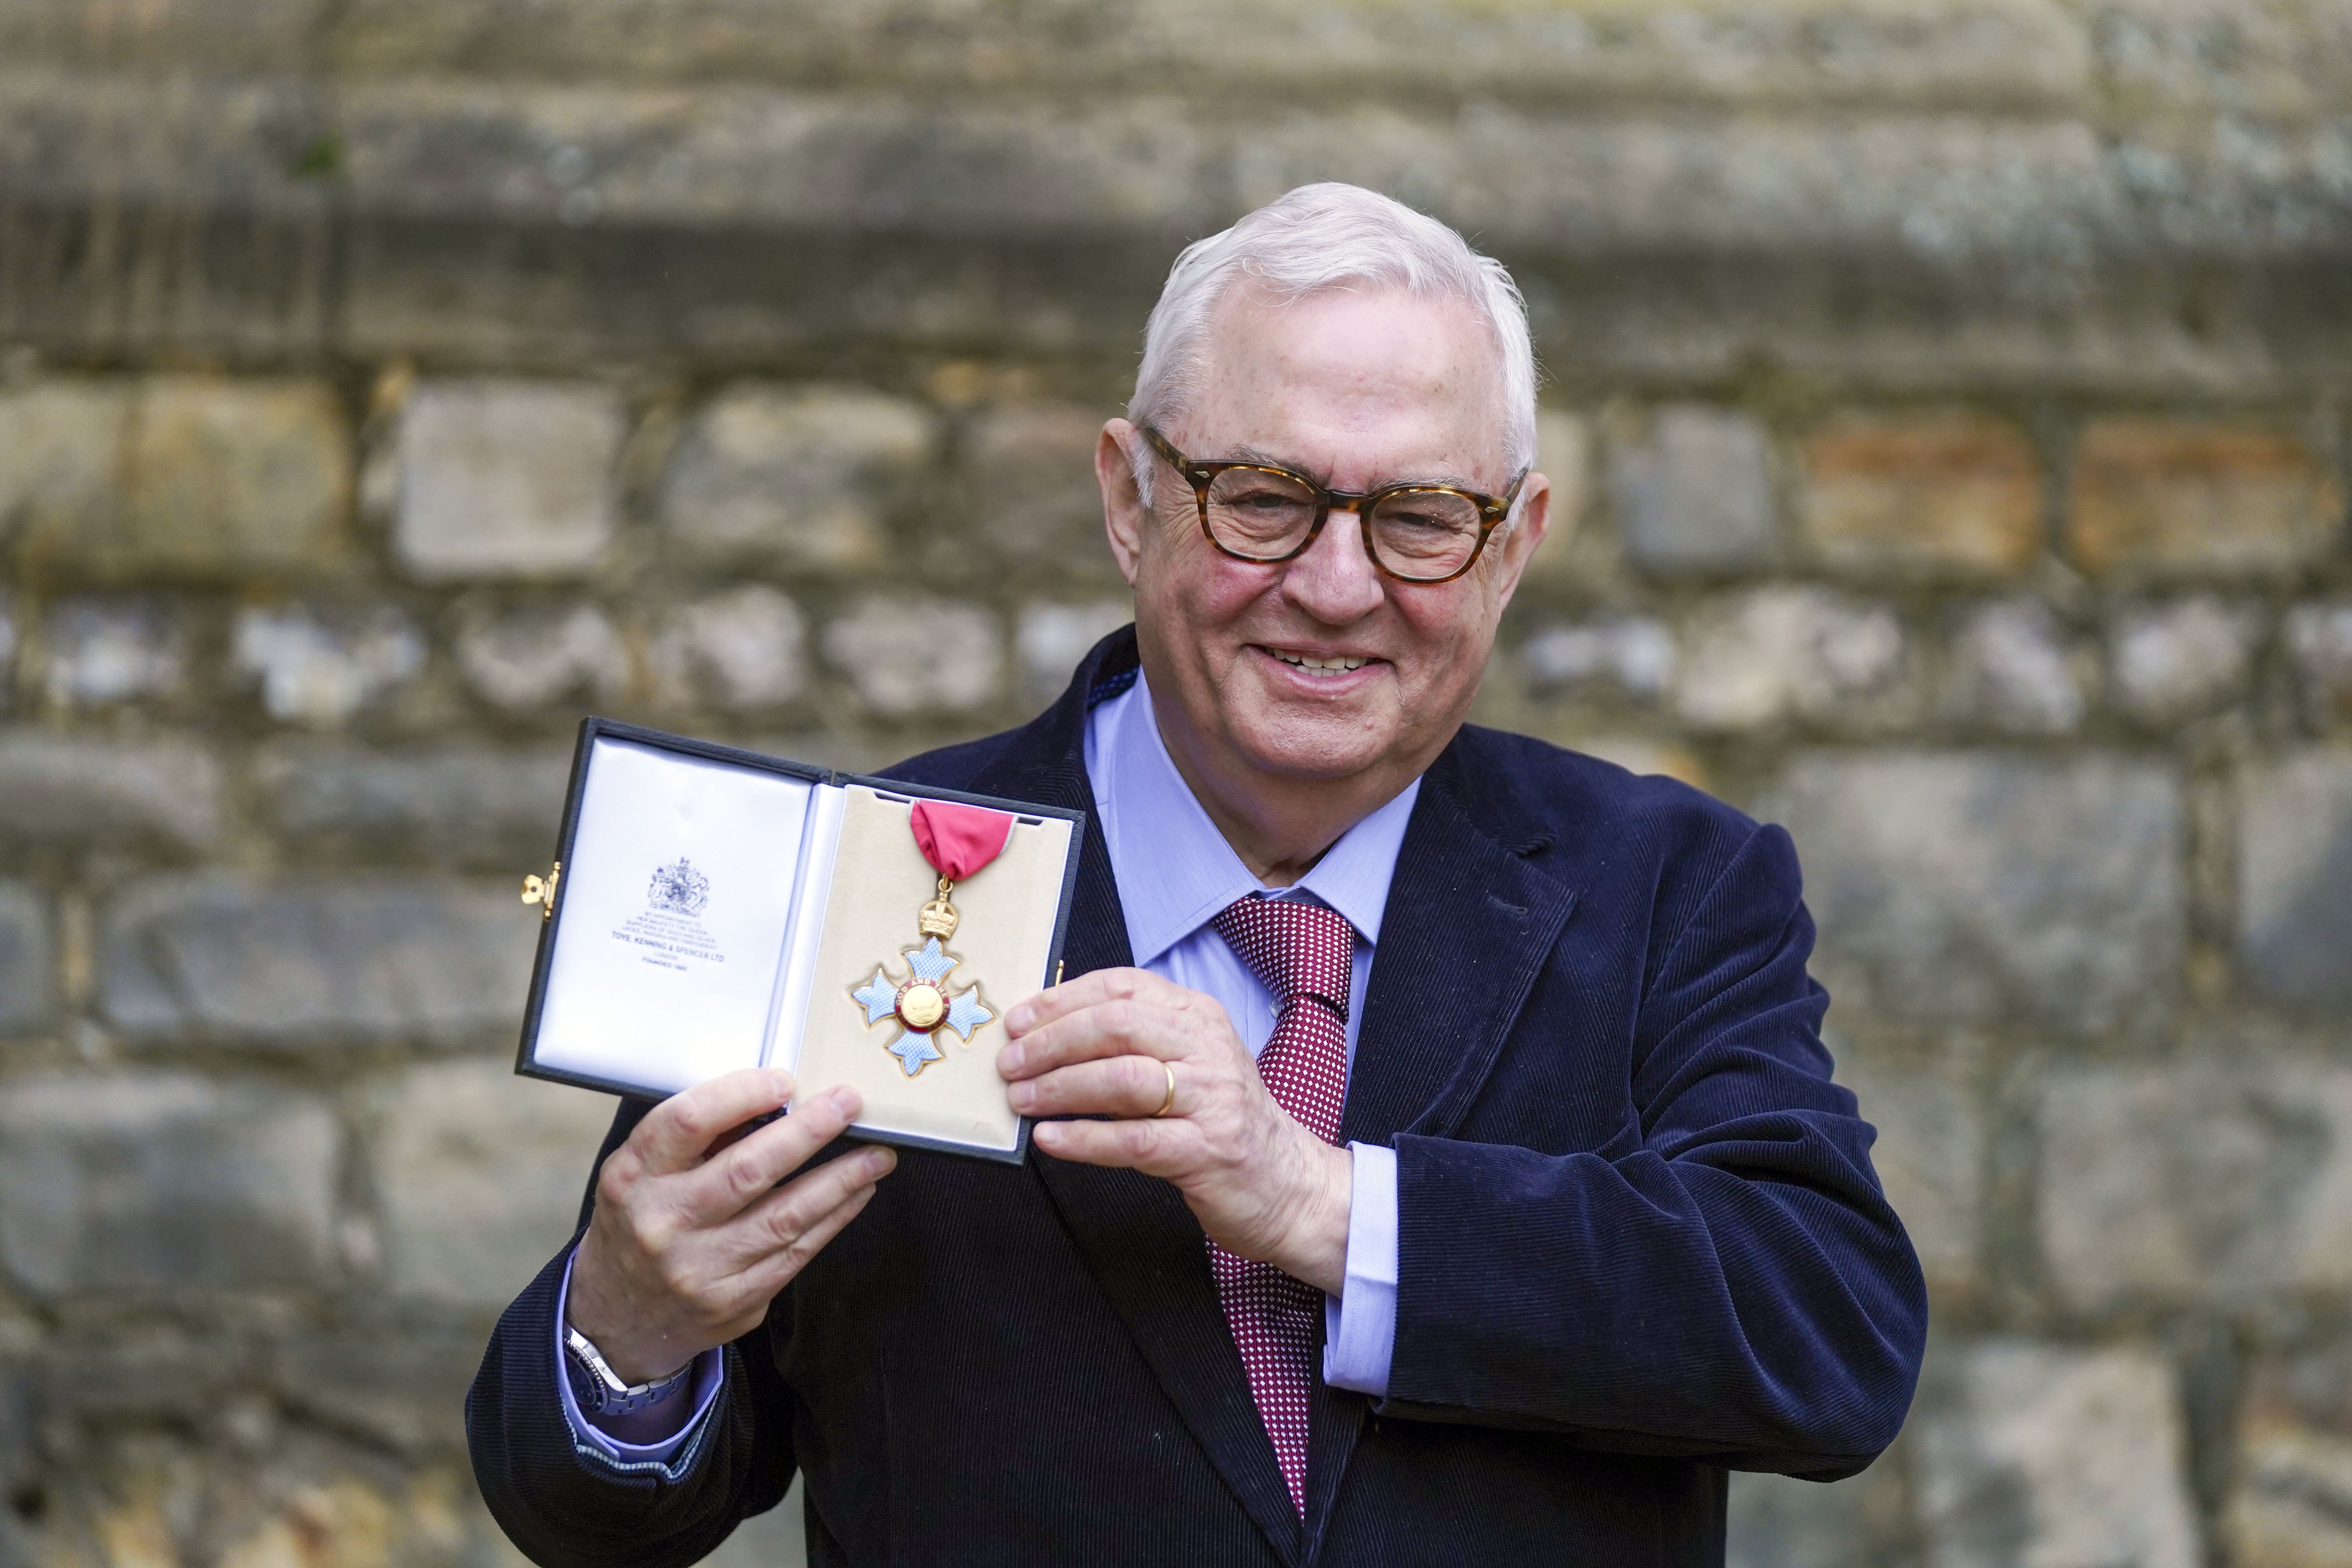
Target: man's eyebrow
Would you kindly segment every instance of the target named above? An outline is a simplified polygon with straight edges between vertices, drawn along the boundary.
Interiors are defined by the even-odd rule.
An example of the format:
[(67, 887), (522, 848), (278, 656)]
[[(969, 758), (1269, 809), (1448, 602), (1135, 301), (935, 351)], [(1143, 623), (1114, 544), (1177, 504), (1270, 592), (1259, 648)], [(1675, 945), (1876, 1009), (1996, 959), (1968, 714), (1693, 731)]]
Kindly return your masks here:
[[(1232, 447), (1232, 456), (1223, 460), (1251, 465), (1275, 468), (1308, 478), (1326, 489), (1330, 488), (1328, 472), (1321, 472), (1247, 445)], [(1475, 480), (1455, 475), (1443, 474), (1391, 479), (1370, 487), (1367, 492), (1400, 485), (1434, 486), (1483, 493)]]

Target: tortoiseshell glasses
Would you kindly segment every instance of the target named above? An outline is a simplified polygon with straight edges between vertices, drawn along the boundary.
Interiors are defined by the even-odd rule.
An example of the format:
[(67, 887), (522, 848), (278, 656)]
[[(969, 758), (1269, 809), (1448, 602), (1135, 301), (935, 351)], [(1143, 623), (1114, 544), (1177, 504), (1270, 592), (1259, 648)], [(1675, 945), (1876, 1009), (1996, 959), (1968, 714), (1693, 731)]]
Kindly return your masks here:
[(1203, 531), (1219, 552), (1239, 560), (1263, 565), (1290, 561), (1310, 547), (1334, 509), (1356, 512), (1369, 557), (1382, 574), (1400, 582), (1426, 584), (1448, 582), (1470, 569), (1491, 534), (1507, 517), (1527, 477), (1524, 468), (1500, 498), (1447, 486), (1407, 482), (1365, 492), (1337, 491), (1287, 468), (1251, 462), (1201, 462), (1187, 458), (1156, 430), (1142, 426), (1142, 433), (1154, 450), (1189, 481), (1194, 492)]

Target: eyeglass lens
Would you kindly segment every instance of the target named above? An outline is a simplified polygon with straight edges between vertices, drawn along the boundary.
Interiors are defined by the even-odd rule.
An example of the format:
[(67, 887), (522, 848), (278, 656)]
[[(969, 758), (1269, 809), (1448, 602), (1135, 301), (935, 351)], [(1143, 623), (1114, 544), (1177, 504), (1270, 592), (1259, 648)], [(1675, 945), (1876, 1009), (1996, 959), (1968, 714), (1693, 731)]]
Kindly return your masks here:
[[(1482, 534), (1479, 507), (1465, 495), (1444, 489), (1407, 489), (1383, 496), (1370, 510), (1367, 532), (1374, 554), (1384, 567), (1403, 577), (1443, 577), (1461, 569), (1475, 552)], [(1278, 559), (1299, 548), (1313, 527), (1318, 501), (1314, 491), (1294, 477), (1265, 469), (1243, 468), (1223, 470), (1210, 484), (1206, 504), (1208, 526), (1218, 544), (1235, 554), (1258, 559)]]

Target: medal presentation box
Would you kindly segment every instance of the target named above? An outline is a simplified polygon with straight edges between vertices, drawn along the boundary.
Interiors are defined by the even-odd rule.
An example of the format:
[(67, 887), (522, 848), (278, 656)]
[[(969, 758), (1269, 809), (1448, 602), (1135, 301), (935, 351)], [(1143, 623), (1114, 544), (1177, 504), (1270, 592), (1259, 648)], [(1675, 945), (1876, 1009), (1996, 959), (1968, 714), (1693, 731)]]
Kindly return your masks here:
[(1007, 1011), (1054, 981), (1075, 888), (1084, 814), (846, 774), (592, 717), (582, 724), (553, 871), (523, 886), (543, 920), (517, 1067), (520, 1074), (656, 1100), (738, 1068), (766, 1065), (793, 1072), (798, 1100), (844, 1082), (856, 1086), (865, 1103), (852, 1136), (1014, 1163), (1026, 1154), (1028, 1121), (1013, 1112), (994, 1064)]

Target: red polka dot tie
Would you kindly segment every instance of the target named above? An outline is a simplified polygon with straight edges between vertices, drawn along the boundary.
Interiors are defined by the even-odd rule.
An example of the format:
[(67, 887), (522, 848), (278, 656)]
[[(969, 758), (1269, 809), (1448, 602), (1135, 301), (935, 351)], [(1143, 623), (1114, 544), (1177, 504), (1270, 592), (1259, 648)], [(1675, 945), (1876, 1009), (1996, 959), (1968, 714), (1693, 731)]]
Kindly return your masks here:
[[(1338, 1141), (1347, 1083), (1346, 1033), (1352, 973), (1353, 931), (1343, 916), (1318, 903), (1250, 897), (1229, 906), (1213, 922), (1216, 931), (1279, 1001), (1278, 1020), (1256, 1066), (1276, 1104), (1328, 1144)], [(1295, 1508), (1304, 1510), (1309, 1405), (1322, 1292), (1267, 1264), (1241, 1258), (1211, 1242), (1209, 1251), (1220, 1299)]]

